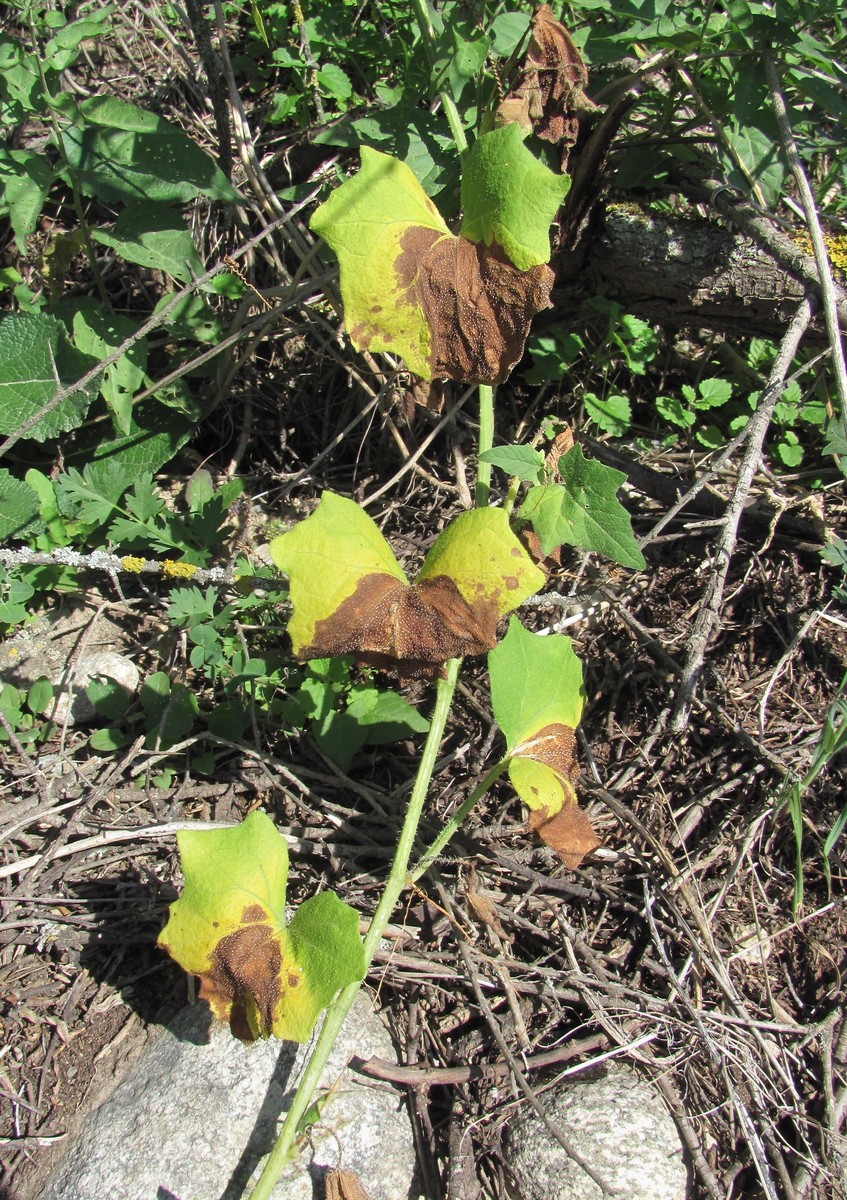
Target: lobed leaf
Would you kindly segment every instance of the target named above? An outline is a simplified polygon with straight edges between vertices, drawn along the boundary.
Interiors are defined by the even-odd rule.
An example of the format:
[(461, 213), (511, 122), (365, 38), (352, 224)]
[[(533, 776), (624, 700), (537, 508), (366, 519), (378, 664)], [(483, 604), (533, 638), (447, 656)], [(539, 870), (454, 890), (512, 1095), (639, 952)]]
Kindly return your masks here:
[(580, 446), (576, 446), (558, 460), (558, 470), (564, 485), (548, 484), (530, 489), (520, 511), (520, 515), (530, 521), (541, 542), (542, 553), (548, 554), (559, 545), (569, 544), (600, 553), (613, 560), (634, 569), (643, 569), (645, 561), (632, 532), (629, 515), (617, 499), (616, 492), (627, 477), (624, 473), (584, 457)]

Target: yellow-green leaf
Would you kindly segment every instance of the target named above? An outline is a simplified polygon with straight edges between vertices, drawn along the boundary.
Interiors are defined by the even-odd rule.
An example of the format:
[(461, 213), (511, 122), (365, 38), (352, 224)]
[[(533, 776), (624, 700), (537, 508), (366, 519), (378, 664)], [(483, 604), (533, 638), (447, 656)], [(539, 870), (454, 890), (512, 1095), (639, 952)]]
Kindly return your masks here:
[(245, 1040), (270, 1036), (303, 1042), (308, 1039), (318, 1016), (340, 988), (364, 975), (364, 957), (356, 912), (327, 891), (304, 902), (287, 925), (285, 907), (288, 856), (286, 842), (267, 815), (255, 811), (236, 827), (212, 830), (181, 831), (177, 836), (185, 881), (182, 896), (171, 906), (169, 920), (158, 942), (187, 971), (201, 978), (200, 997), (207, 1000), (216, 1018), (228, 1020), (234, 1033)]

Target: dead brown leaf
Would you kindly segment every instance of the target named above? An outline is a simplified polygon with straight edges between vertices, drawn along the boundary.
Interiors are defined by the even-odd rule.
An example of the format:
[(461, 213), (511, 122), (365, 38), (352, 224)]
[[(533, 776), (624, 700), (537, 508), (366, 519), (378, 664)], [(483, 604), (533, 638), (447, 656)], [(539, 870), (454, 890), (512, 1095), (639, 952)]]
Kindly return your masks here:
[(352, 595), (342, 602), (334, 613), (316, 624), (313, 642), (300, 652), (301, 660), (354, 654), (360, 663), (396, 673), (401, 680), (437, 678), (448, 659), (483, 654), (496, 644), (497, 606), (495, 600), (482, 600), (471, 606), (461, 594), (454, 580), (447, 576), (436, 576), (411, 585), (388, 575), (370, 573), (361, 579)]

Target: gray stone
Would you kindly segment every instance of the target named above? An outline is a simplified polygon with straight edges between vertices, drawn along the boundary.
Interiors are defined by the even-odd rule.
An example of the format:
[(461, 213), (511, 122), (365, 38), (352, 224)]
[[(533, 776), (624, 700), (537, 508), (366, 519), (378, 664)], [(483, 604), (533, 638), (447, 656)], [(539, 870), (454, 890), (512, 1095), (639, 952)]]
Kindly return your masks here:
[[(608, 1063), (604, 1077), (562, 1086), (558, 1092), (545, 1093), (540, 1100), (550, 1120), (607, 1185), (619, 1190), (628, 1200), (685, 1200), (688, 1176), (676, 1127), (657, 1090), (632, 1070)], [(517, 1200), (602, 1200), (602, 1190), (552, 1137), (538, 1116), (532, 1111), (509, 1128), (506, 1141)]]
[[(245, 1045), (234, 1039), (225, 1025), (212, 1021), (205, 1003), (184, 1009), (148, 1047), (106, 1101), (86, 1118), (80, 1132), (39, 1200), (238, 1200), (258, 1174), (260, 1159), (270, 1150), (301, 1073), (308, 1048), (272, 1040)], [(340, 1164), (358, 1174), (373, 1200), (404, 1200), (410, 1194), (415, 1162), (411, 1125), (401, 1096), (389, 1086), (361, 1079), (345, 1068), (350, 1056), (395, 1058), (388, 1032), (361, 995), (345, 1024), (321, 1082), (322, 1089), (333, 1089), (304, 1152), (289, 1166), (273, 1192), (274, 1200), (313, 1200), (326, 1169)]]

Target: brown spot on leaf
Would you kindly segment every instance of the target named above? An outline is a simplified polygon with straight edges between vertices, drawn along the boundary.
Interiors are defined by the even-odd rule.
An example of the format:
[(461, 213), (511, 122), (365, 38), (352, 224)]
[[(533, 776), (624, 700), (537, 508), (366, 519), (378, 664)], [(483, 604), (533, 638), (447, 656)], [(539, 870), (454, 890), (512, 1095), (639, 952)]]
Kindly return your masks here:
[(213, 1012), (220, 1018), (229, 1016), (231, 1031), (244, 1042), (254, 1040), (246, 1016), (248, 996), (254, 1002), (263, 1033), (270, 1033), (273, 1016), (280, 992), (281, 950), (268, 925), (252, 925), (237, 929), (220, 940), (212, 953), (210, 970), (201, 977), (200, 997), (207, 1000)]
[(566, 29), (555, 17), (549, 3), (537, 7), (531, 22), (532, 35), (522, 69), (522, 77), (518, 85), (498, 108), (499, 122), (503, 124), (517, 120), (524, 125), (528, 119), (536, 135), (545, 140), (570, 146), (576, 141), (579, 125), (578, 116), (597, 107), (583, 93), (588, 81), (587, 69), (575, 44)]
[(299, 986), (301, 982), (301, 977), (297, 974), (290, 972), (287, 977), (287, 982), (290, 989), (293, 989)]
[(301, 660), (354, 654), (360, 663), (395, 672), (400, 680), (438, 678), (447, 659), (485, 653), (496, 644), (497, 602), (492, 599), (479, 600), (472, 606), (462, 596), (455, 582), (449, 576), (438, 576), (410, 585), (385, 574), (375, 573), (363, 576), (352, 595), (342, 602), (334, 613), (316, 624), (313, 642), (298, 655)]
[(540, 836), (559, 856), (568, 868), (572, 870), (576, 869), (585, 857), (601, 844), (594, 831), (588, 818), (575, 802), (566, 803), (562, 809), (551, 818), (547, 819), (547, 809), (533, 810), (529, 816), (529, 828)]
[(501, 383), (522, 355), (531, 320), (536, 313), (550, 306), (549, 297), (554, 277), (549, 267), (542, 265), (523, 272), (514, 267), (496, 245), (488, 247), (419, 226), (411, 226), (400, 239), (401, 251), (395, 266), (399, 286), (409, 293), (410, 302), (421, 306), (432, 334), (429, 362), (432, 378), (489, 384)]
[(565, 803), (557, 813), (549, 818), (547, 808), (530, 810), (529, 829), (537, 833), (559, 856), (569, 869), (576, 869), (585, 857), (601, 844), (595, 833), (587, 816), (577, 805), (572, 783), (578, 773), (575, 758), (575, 734), (573, 729), (561, 723), (551, 723), (518, 747), (515, 752), (516, 756), (535, 760), (551, 768), (565, 785)]
[(267, 914), (260, 904), (255, 904), (249, 906), (242, 911), (242, 922), (246, 924), (260, 922), (267, 919)]

